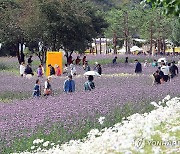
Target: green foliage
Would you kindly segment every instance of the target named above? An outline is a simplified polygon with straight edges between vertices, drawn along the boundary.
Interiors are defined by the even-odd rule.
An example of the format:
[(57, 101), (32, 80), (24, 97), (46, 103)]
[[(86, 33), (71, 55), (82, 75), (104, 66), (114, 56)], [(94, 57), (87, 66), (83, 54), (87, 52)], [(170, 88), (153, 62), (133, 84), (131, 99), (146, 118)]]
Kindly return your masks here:
[(43, 45), (53, 50), (58, 50), (62, 48), (67, 51), (83, 51), (87, 48), (89, 43), (92, 42), (92, 38), (95, 38), (103, 33), (103, 28), (106, 28), (107, 26), (104, 19), (102, 14), (98, 10), (94, 4), (88, 1), (78, 0), (70, 1), (72, 0), (67, 0), (63, 1), (59, 0), (45, 0), (47, 1), (35, 0), (28, 1), (21, 0), (11, 1), (1, 0), (0, 7), (3, 13), (0, 17), (2, 30), (0, 32), (0, 42), (7, 42), (18, 43), (20, 42), (30, 44), (36, 42), (36, 44), (39, 42), (43, 42)]
[(180, 17), (180, 1), (178, 0), (145, 0), (148, 2), (153, 3), (151, 4), (155, 7), (159, 7), (159, 6), (164, 8), (164, 11), (166, 15), (173, 15), (179, 17)]
[(171, 23), (172, 25), (172, 32), (171, 36), (170, 36), (172, 41), (175, 47), (176, 46), (180, 46), (180, 22), (178, 20), (174, 19), (173, 19)]

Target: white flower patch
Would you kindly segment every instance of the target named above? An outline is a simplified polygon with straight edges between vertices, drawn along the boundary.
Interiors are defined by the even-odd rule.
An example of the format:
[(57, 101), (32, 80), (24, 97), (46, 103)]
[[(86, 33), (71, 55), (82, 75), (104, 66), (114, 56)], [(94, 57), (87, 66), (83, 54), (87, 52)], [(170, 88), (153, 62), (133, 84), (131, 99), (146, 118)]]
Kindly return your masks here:
[[(164, 100), (168, 100), (166, 102), (167, 106), (163, 107), (155, 102), (150, 103), (157, 108), (149, 113), (142, 114), (135, 114), (130, 116), (125, 120), (121, 123), (116, 124), (112, 127), (103, 129), (102, 132), (95, 128), (88, 133), (88, 137), (81, 141), (79, 140), (73, 140), (65, 144), (51, 148), (50, 150), (39, 151), (36, 153), (54, 154), (58, 153), (59, 154), (84, 154), (84, 153), (88, 154), (92, 154), (97, 153), (97, 154), (116, 153), (123, 153), (127, 154), (136, 153), (148, 153), (146, 146), (150, 146), (151, 150), (154, 154), (165, 153), (172, 153), (170, 152), (178, 153), (180, 152), (177, 144), (176, 146), (171, 145), (171, 141), (175, 141), (177, 139), (175, 136), (171, 136), (168, 132), (175, 132), (179, 130), (179, 126), (173, 126), (172, 123), (175, 123), (176, 120), (180, 118), (180, 98), (174, 98), (170, 100), (170, 96), (166, 96)], [(170, 129), (165, 132), (161, 132), (163, 131), (155, 129), (162, 125), (160, 124), (167, 124)], [(154, 140), (153, 136), (160, 136), (162, 140)], [(103, 124), (105, 117), (101, 117), (99, 121)], [(161, 145), (165, 145), (165, 149), (161, 149)], [(49, 143), (47, 140), (43, 145), (46, 143), (47, 147)], [(162, 130), (167, 129), (165, 125)], [(170, 145), (168, 148), (165, 144)]]
[(44, 142), (44, 140), (42, 139), (37, 139), (33, 141), (33, 144), (39, 144)]

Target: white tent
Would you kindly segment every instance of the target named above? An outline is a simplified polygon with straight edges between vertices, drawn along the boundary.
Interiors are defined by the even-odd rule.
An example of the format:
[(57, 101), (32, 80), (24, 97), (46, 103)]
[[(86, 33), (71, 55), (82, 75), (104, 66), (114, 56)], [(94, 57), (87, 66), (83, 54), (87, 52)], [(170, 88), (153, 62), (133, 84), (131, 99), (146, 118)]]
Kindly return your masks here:
[(132, 52), (139, 51), (143, 51), (143, 49), (142, 49), (137, 46), (133, 46), (130, 50)]
[(124, 48), (121, 49), (116, 52), (121, 53), (125, 53), (126, 51), (126, 49)]

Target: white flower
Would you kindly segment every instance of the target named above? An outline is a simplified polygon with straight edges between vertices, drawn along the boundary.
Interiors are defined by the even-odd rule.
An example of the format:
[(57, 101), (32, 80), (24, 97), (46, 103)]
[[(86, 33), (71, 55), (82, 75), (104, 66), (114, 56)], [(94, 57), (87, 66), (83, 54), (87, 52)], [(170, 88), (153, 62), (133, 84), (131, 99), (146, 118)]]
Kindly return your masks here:
[(98, 122), (102, 125), (104, 123), (105, 117), (100, 117), (98, 120)]
[(168, 95), (163, 99), (166, 100), (170, 100), (171, 96), (170, 98), (170, 95)]
[(31, 146), (31, 150), (34, 150), (35, 148), (35, 146)]
[(33, 144), (39, 144), (44, 142), (44, 140), (42, 139), (37, 139), (33, 141)]
[(153, 102), (149, 103), (155, 107), (159, 107), (159, 105), (155, 102)]
[(43, 146), (46, 147), (48, 146), (50, 142), (48, 141), (47, 141), (43, 143)]

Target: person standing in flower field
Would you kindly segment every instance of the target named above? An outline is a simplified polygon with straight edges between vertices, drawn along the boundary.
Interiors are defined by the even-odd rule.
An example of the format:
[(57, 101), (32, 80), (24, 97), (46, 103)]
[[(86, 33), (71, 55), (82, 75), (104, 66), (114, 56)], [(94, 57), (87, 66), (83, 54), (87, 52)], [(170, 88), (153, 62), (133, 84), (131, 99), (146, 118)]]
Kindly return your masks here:
[(156, 59), (155, 58), (152, 64), (153, 67), (157, 67), (158, 65), (158, 63)]
[(125, 64), (128, 64), (128, 57), (126, 57), (125, 60)]
[(68, 74), (68, 65), (66, 63), (63, 70), (63, 74)]
[(84, 56), (82, 60), (82, 62), (84, 67), (86, 60), (87, 62), (86, 57), (87, 56)]
[(56, 70), (55, 68), (56, 76), (61, 76), (61, 72), (60, 67), (56, 64), (55, 66)]
[(86, 61), (84, 66), (84, 70), (87, 72), (91, 70), (89, 64), (88, 66), (88, 61)]
[(25, 73), (25, 69), (26, 69), (24, 62), (21, 62), (20, 69), (20, 73), (21, 77), (23, 77)]
[(169, 71), (169, 66), (165, 66), (167, 65), (164, 63), (162, 63), (161, 71), (164, 73), (164, 80), (166, 83), (169, 79), (170, 72)]
[(80, 65), (81, 60), (79, 56), (78, 55), (75, 61), (76, 65)]
[(76, 69), (74, 64), (70, 64), (71, 75), (73, 76), (77, 75)]
[(144, 65), (144, 67), (148, 67), (148, 62), (149, 61), (145, 60)]
[(76, 81), (72, 80), (72, 75), (69, 75), (67, 80), (65, 80), (64, 85), (64, 92), (68, 93), (73, 92), (75, 92), (75, 82)]
[(40, 81), (38, 78), (36, 81), (36, 83), (34, 87), (33, 93), (33, 97), (40, 97), (41, 94)]
[(49, 76), (45, 82), (44, 96), (48, 96), (48, 95), (52, 94), (52, 88), (50, 83), (51, 79), (51, 76)]
[(54, 67), (50, 64), (48, 66), (50, 69), (50, 76), (55, 75), (55, 71)]
[(97, 62), (95, 62), (96, 66), (95, 66), (94, 70), (100, 74), (101, 75), (102, 74), (102, 70), (101, 65)]
[(95, 78), (91, 75), (89, 76), (88, 77), (88, 82), (87, 80), (84, 84), (84, 87), (85, 91), (92, 91), (90, 90), (95, 89), (95, 85), (93, 81), (94, 79)]
[(44, 70), (43, 64), (41, 64), (42, 71), (42, 75), (44, 75), (45, 71)]
[(117, 64), (117, 57), (116, 55), (112, 62), (113, 64)]
[(31, 65), (32, 61), (33, 63), (32, 57), (31, 55), (28, 59), (28, 64)]
[(170, 65), (170, 70), (171, 78), (174, 78), (177, 74), (178, 76), (179, 71), (177, 66), (175, 65), (175, 61), (173, 61), (171, 67)]
[(136, 63), (135, 69), (135, 73), (142, 73), (142, 66), (140, 62), (136, 59), (135, 61)]
[(37, 75), (38, 77), (42, 77), (43, 73), (42, 66), (40, 64), (37, 70)]

